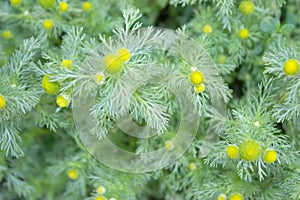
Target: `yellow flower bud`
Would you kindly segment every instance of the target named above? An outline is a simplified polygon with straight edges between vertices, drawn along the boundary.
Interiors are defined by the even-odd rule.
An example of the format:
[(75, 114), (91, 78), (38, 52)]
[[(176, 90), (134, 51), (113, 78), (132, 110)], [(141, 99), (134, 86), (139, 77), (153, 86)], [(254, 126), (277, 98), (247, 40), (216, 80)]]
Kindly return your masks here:
[(42, 87), (47, 94), (54, 95), (58, 93), (60, 89), (60, 84), (57, 82), (50, 82), (50, 77), (49, 75), (45, 75), (42, 79)]
[(12, 34), (10, 30), (5, 30), (4, 32), (3, 30), (2, 37), (5, 39), (10, 39), (12, 36)]
[(0, 109), (3, 109), (5, 107), (6, 103), (6, 102), (5, 98), (1, 95), (0, 96)]
[(117, 51), (117, 56), (118, 54), (119, 58), (125, 62), (129, 60), (131, 56), (130, 53), (130, 51), (126, 48), (119, 48)]
[(94, 200), (105, 200), (107, 199), (103, 196), (96, 196)]
[(260, 156), (261, 150), (260, 145), (255, 141), (250, 140), (243, 142), (240, 146), (240, 156), (243, 160), (248, 161), (253, 161), (257, 160)]
[(198, 71), (195, 71), (191, 73), (190, 76), (190, 80), (193, 85), (198, 85), (204, 82), (204, 77), (202, 73)]
[(285, 74), (288, 75), (295, 75), (299, 70), (299, 64), (298, 60), (294, 59), (291, 59), (287, 60), (284, 64), (283, 69)]
[(13, 6), (17, 6), (17, 5), (21, 4), (21, 0), (10, 0), (10, 4)]
[(268, 163), (272, 163), (276, 161), (277, 157), (277, 155), (276, 151), (271, 149), (267, 149), (264, 154), (263, 158), (264, 162)]
[(79, 176), (77, 170), (73, 169), (69, 169), (71, 170), (68, 170), (68, 177), (73, 180), (76, 180), (78, 177)]
[(226, 200), (226, 195), (225, 194), (221, 194), (218, 196), (218, 200)]
[(192, 171), (196, 170), (197, 167), (195, 163), (194, 164), (193, 162), (189, 164), (189, 169)]
[(245, 39), (248, 38), (249, 34), (249, 31), (246, 29), (241, 29), (239, 32), (239, 36), (241, 39)]
[(243, 200), (243, 196), (239, 193), (235, 193), (231, 194), (231, 196), (229, 198), (229, 200)]
[(53, 24), (52, 20), (46, 19), (45, 21), (44, 19), (43, 25), (46, 30), (51, 30), (53, 28)]
[(60, 2), (59, 7), (59, 8), (61, 12), (65, 12), (68, 11), (68, 3), (66, 2)]
[(165, 144), (165, 148), (168, 150), (166, 151), (171, 151), (174, 147), (174, 145), (172, 141), (166, 141)]
[(66, 59), (62, 61), (61, 66), (64, 68), (66, 68), (70, 70), (73, 68), (72, 63), (72, 61), (68, 59)]
[(70, 102), (70, 96), (64, 93), (63, 93), (56, 98), (56, 103), (59, 107), (63, 108), (68, 107), (68, 106)]
[(239, 8), (241, 12), (242, 13), (246, 15), (251, 15), (254, 11), (255, 7), (253, 2), (251, 1), (242, 1), (239, 6)]
[(110, 54), (105, 57), (104, 56), (103, 63), (106, 68), (106, 72), (110, 74), (114, 74), (117, 73), (122, 70), (124, 62), (116, 55), (112, 54)]
[(84, 2), (82, 5), (82, 9), (87, 12), (92, 10), (92, 4), (89, 2)]
[(103, 81), (103, 76), (105, 76), (101, 73), (97, 73), (94, 78), (94, 79), (97, 84), (101, 84)]
[(50, 9), (50, 8), (54, 7), (55, 3), (55, 0), (38, 0), (39, 5), (44, 8), (46, 9)]
[(100, 185), (97, 189), (97, 193), (100, 194), (104, 194), (106, 191), (105, 187), (101, 186)]
[(205, 85), (203, 84), (199, 84), (201, 85), (195, 86), (195, 91), (196, 93), (200, 93), (204, 91), (205, 89)]
[(207, 34), (213, 33), (212, 32), (212, 27), (211, 26), (207, 24), (207, 26), (206, 24), (203, 28), (203, 32)]
[(235, 145), (228, 145), (227, 150), (226, 148), (226, 153), (228, 157), (232, 159), (236, 159), (238, 157), (239, 153), (239, 148)]

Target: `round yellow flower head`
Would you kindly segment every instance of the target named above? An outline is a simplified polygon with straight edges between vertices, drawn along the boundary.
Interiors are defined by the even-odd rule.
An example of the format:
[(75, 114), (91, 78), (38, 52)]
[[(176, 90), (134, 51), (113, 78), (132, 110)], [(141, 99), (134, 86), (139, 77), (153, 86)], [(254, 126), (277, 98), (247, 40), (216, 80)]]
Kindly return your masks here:
[(63, 94), (59, 95), (56, 99), (56, 103), (59, 107), (63, 108), (68, 107), (69, 103), (70, 103), (70, 99), (69, 95)]
[(50, 8), (54, 7), (55, 3), (55, 0), (38, 0), (39, 5), (44, 8), (46, 9), (50, 9)]
[(97, 193), (100, 194), (104, 194), (106, 192), (106, 188), (102, 186), (99, 186), (97, 189)]
[(200, 93), (204, 91), (205, 89), (205, 85), (204, 84), (200, 84), (200, 85), (195, 86), (195, 91), (196, 93)]
[(171, 151), (174, 147), (174, 143), (173, 145), (172, 141), (166, 141), (165, 144), (165, 149), (166, 147), (167, 151)]
[(59, 7), (59, 8), (61, 12), (65, 12), (68, 11), (68, 3), (66, 2), (60, 2)]
[(110, 54), (105, 57), (104, 56), (103, 63), (106, 69), (106, 72), (110, 74), (114, 74), (117, 73), (122, 70), (124, 62), (116, 55), (112, 54)]
[(242, 13), (246, 15), (251, 15), (254, 11), (255, 7), (253, 2), (251, 1), (242, 1), (239, 6), (239, 8), (241, 12)]
[(119, 58), (125, 62), (129, 60), (131, 55), (130, 56), (130, 51), (126, 48), (119, 48), (117, 51), (117, 56), (118, 54)]
[(54, 95), (58, 93), (60, 89), (60, 84), (57, 82), (50, 82), (50, 77), (49, 75), (45, 75), (42, 79), (42, 87), (47, 94)]
[(239, 36), (241, 39), (245, 39), (248, 38), (249, 34), (249, 31), (246, 29), (241, 29), (239, 32)]
[(69, 170), (68, 171), (68, 177), (73, 180), (76, 180), (78, 177), (79, 176), (77, 171), (75, 169), (71, 169)]
[(4, 32), (3, 30), (2, 37), (5, 39), (10, 39), (12, 36), (12, 34), (10, 30), (5, 30)]
[(298, 60), (294, 59), (291, 59), (287, 60), (284, 64), (283, 69), (285, 74), (288, 75), (295, 75), (299, 70), (299, 64)]
[(87, 12), (92, 10), (92, 4), (89, 2), (85, 2), (82, 4), (82, 8), (84, 11), (88, 11)]
[(243, 160), (248, 161), (253, 161), (257, 160), (260, 156), (261, 150), (260, 145), (255, 141), (250, 140), (243, 142), (240, 146), (240, 156)]
[(263, 158), (264, 162), (268, 163), (272, 163), (276, 161), (277, 157), (277, 155), (276, 151), (271, 149), (267, 149), (264, 154)]
[(103, 81), (103, 76), (105, 76), (101, 73), (97, 73), (94, 78), (94, 79), (97, 84), (101, 84)]
[(1, 95), (0, 96), (0, 109), (3, 109), (5, 107), (6, 103), (6, 102), (5, 98)]
[(204, 77), (202, 73), (198, 71), (195, 71), (191, 73), (190, 76), (190, 80), (193, 85), (198, 85), (204, 82)]
[(16, 6), (21, 4), (21, 0), (10, 0), (10, 3), (12, 6)]
[(229, 200), (243, 200), (243, 196), (239, 193), (235, 193), (231, 194), (231, 196), (229, 198)]
[(207, 24), (207, 26), (206, 24), (203, 28), (203, 32), (207, 34), (213, 33), (212, 32), (212, 27), (211, 26)]
[(73, 68), (72, 63), (72, 61), (68, 59), (66, 59), (62, 61), (61, 66), (64, 68), (66, 68), (70, 70)]
[(53, 24), (52, 20), (46, 19), (45, 21), (44, 19), (43, 25), (46, 30), (49, 30), (53, 28)]
[(193, 162), (189, 164), (189, 169), (192, 171), (196, 170), (197, 167), (195, 163), (194, 164)]
[(226, 195), (225, 194), (221, 194), (218, 196), (218, 200), (226, 200)]
[(226, 153), (228, 157), (232, 159), (236, 159), (237, 158), (239, 154), (239, 150), (238, 146), (234, 145), (228, 145), (227, 150), (226, 148)]
[(105, 200), (107, 199), (103, 196), (96, 196), (94, 200)]

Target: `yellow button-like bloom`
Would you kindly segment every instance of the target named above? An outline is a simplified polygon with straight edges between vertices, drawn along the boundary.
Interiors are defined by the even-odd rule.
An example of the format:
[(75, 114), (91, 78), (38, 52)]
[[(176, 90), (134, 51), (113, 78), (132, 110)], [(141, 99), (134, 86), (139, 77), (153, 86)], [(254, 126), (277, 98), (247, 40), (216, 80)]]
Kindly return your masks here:
[(241, 39), (245, 39), (248, 38), (249, 34), (249, 31), (246, 29), (241, 29), (239, 32), (239, 36)]
[(235, 145), (228, 145), (227, 150), (226, 148), (226, 153), (229, 158), (236, 159), (238, 157), (239, 153), (239, 148)]
[(196, 93), (200, 93), (204, 91), (205, 89), (205, 85), (203, 84), (199, 84), (201, 85), (195, 86), (195, 91)]
[(10, 0), (10, 4), (13, 6), (17, 6), (17, 5), (21, 4), (21, 0)]
[(50, 8), (54, 7), (55, 3), (55, 0), (38, 0), (39, 5), (44, 8), (46, 9), (50, 9)]
[(66, 2), (60, 2), (59, 7), (59, 8), (61, 12), (65, 12), (68, 11), (68, 3)]
[(108, 200), (103, 196), (96, 196), (94, 200)]
[(283, 69), (285, 74), (288, 75), (295, 75), (299, 70), (299, 64), (298, 60), (294, 59), (291, 59), (287, 60), (284, 64)]
[(6, 103), (6, 102), (5, 98), (1, 95), (0, 96), (0, 109), (3, 109), (5, 107)]
[(66, 59), (62, 61), (61, 66), (70, 70), (73, 68), (72, 63), (72, 61), (68, 59)]
[(49, 30), (53, 28), (53, 24), (52, 20), (46, 19), (45, 21), (44, 19), (43, 25), (46, 30)]
[(189, 164), (189, 169), (192, 171), (196, 170), (197, 167), (195, 163), (194, 164), (193, 162)]
[(165, 144), (165, 148), (168, 150), (166, 151), (170, 151), (174, 148), (174, 144), (170, 141), (166, 141)]
[(218, 196), (218, 200), (226, 200), (226, 195), (225, 194), (221, 194)]
[(97, 189), (97, 193), (100, 194), (104, 194), (106, 191), (105, 187), (101, 186), (100, 185)]
[(250, 140), (250, 141), (243, 142), (240, 146), (240, 156), (243, 160), (248, 161), (253, 161), (257, 160), (260, 156), (261, 150), (260, 145), (255, 141)]
[(42, 87), (47, 94), (54, 95), (58, 93), (60, 89), (60, 84), (57, 82), (50, 82), (50, 77), (49, 75), (45, 75), (42, 79)]
[(212, 27), (211, 26), (207, 24), (207, 26), (206, 24), (203, 28), (203, 32), (207, 34), (210, 34), (212, 31)]
[(243, 196), (239, 193), (235, 193), (231, 194), (231, 196), (229, 198), (229, 200), (243, 200)]
[(12, 36), (12, 34), (10, 30), (5, 30), (4, 32), (3, 30), (2, 37), (5, 39), (10, 39)]
[(239, 8), (241, 12), (242, 13), (246, 15), (250, 15), (254, 12), (255, 8), (254, 3), (251, 1), (242, 1), (239, 6)]
[(122, 70), (124, 62), (116, 55), (112, 54), (110, 54), (105, 57), (104, 56), (103, 63), (106, 69), (106, 72), (110, 74), (114, 74), (117, 73)]
[(101, 73), (97, 73), (94, 78), (97, 84), (101, 84), (103, 81), (103, 76), (105, 76)]
[(129, 60), (131, 56), (130, 51), (126, 48), (119, 48), (117, 51), (117, 56), (118, 54), (119, 58), (125, 62)]
[(75, 169), (71, 169), (69, 170), (68, 171), (68, 177), (73, 180), (76, 180), (78, 177), (79, 176), (77, 171)]
[(202, 73), (198, 71), (195, 71), (191, 73), (190, 76), (190, 80), (193, 85), (198, 85), (204, 82), (204, 77)]
[(67, 95), (63, 94), (59, 95), (56, 99), (56, 103), (59, 107), (64, 108), (68, 106), (70, 102), (70, 101)]
[(82, 9), (85, 11), (89, 11), (92, 10), (92, 4), (89, 2), (84, 2), (82, 5)]
[(264, 162), (268, 163), (272, 163), (276, 161), (277, 157), (277, 155), (276, 151), (271, 149), (267, 149), (264, 154), (263, 158)]

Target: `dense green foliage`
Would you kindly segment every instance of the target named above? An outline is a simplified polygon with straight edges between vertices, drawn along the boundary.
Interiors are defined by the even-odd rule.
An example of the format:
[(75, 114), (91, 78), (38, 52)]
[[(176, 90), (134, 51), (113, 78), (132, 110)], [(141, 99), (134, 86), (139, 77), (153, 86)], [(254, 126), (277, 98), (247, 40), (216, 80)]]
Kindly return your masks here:
[[(0, 169), (0, 199), (40, 199), (151, 200), (167, 199), (172, 200), (215, 200), (267, 200), (300, 199), (300, 64), (300, 0), (254, 0), (250, 1), (232, 0), (100, 0), (81, 1), (39, 0), (0, 0)], [(171, 148), (169, 141), (175, 136), (180, 118), (180, 108), (171, 92), (164, 87), (153, 85), (142, 86), (131, 95), (130, 113), (135, 122), (141, 125), (148, 124), (160, 133), (150, 140), (139, 140), (125, 134), (116, 128), (112, 94), (124, 72), (132, 70), (138, 80), (147, 79), (149, 74), (154, 73), (150, 68), (140, 68), (157, 62), (144, 55), (152, 55), (162, 63), (172, 63), (172, 69), (179, 74), (174, 87), (184, 86), (186, 79), (192, 82), (190, 75), (194, 69), (202, 71), (205, 79), (198, 84), (186, 86), (186, 94), (199, 109), (200, 121), (196, 138), (184, 155), (171, 165), (160, 170), (148, 173), (134, 174), (117, 171), (102, 164), (88, 152), (78, 136), (73, 119), (72, 104), (74, 96), (82, 94), (83, 89), (95, 90), (96, 103), (91, 112), (99, 121), (88, 134), (96, 135), (99, 140), (107, 136), (121, 148), (134, 152), (147, 152), (160, 148)], [(163, 35), (153, 35), (151, 26), (173, 29), (184, 38), (191, 38), (208, 52), (215, 63), (215, 69), (207, 66), (191, 66), (186, 60), (198, 61), (196, 48), (188, 49), (183, 44), (175, 48), (182, 57), (170, 56), (163, 52), (151, 53), (151, 46), (163, 39)], [(200, 150), (204, 136), (211, 120), (218, 120), (218, 114), (209, 109), (210, 95), (214, 93), (219, 93), (227, 104), (226, 118), (222, 121), (222, 130), (220, 138), (208, 155), (201, 156)], [(132, 32), (142, 27), (148, 27), (149, 37), (138, 37)], [(85, 60), (93, 56), (99, 60), (92, 63)], [(118, 94), (121, 100), (126, 88), (121, 88)], [(106, 46), (101, 53), (95, 51), (100, 45)], [(214, 74), (220, 74), (224, 80), (214, 79)], [(123, 55), (118, 57), (114, 54), (122, 51)]]

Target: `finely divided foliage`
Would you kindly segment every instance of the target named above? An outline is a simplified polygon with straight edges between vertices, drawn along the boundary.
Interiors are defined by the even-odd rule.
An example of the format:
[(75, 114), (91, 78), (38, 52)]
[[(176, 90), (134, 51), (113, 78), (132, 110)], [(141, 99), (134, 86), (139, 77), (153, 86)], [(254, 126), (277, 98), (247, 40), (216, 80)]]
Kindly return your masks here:
[[(300, 59), (299, 27), (299, 0), (269, 0), (157, 0), (149, 1), (127, 0), (91, 1), (21, 0), (0, 1), (0, 185), (0, 199), (41, 199), (134, 200), (138, 199), (237, 200), (265, 200), (300, 199), (299, 155), (300, 139)], [(182, 117), (180, 104), (173, 91), (181, 92), (197, 112), (190, 114), (200, 118), (196, 137), (184, 155), (168, 166), (155, 172), (140, 174), (123, 173), (103, 165), (90, 154), (80, 139), (74, 124), (72, 105), (78, 97), (92, 104), (89, 114), (97, 121), (86, 134), (95, 135), (99, 141), (108, 138), (119, 148), (138, 154), (148, 153), (163, 148), (171, 152), (177, 146), (171, 141), (176, 135)], [(140, 126), (148, 125), (147, 134), (156, 133), (150, 139), (138, 139), (127, 135), (116, 127), (120, 117), (127, 117)], [(216, 108), (210, 106), (215, 101), (214, 97), (226, 102), (226, 117)], [(211, 150), (203, 154), (208, 137), (214, 142)], [(222, 133), (216, 139), (204, 134), (212, 130)], [(172, 27), (173, 31), (154, 26)]]

